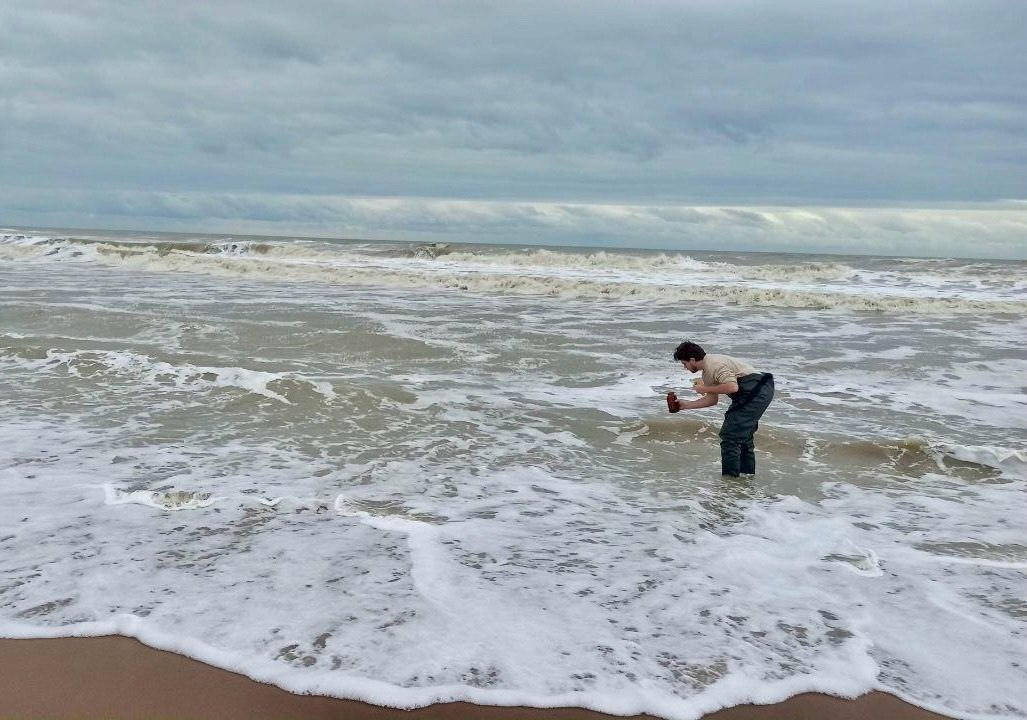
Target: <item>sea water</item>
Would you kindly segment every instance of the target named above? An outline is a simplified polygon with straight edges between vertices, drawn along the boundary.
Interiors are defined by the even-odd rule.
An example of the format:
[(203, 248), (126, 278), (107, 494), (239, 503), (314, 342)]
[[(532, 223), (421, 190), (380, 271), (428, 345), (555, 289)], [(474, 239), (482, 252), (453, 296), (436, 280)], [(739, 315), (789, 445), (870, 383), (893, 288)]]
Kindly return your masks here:
[[(120, 633), (300, 692), (321, 693), (406, 708), (455, 699), (495, 705), (572, 706), (684, 719), (743, 702), (773, 702), (806, 690), (853, 696), (876, 688), (953, 717), (1027, 717), (1027, 312), (1027, 262), (637, 251), (7, 230), (0, 237), (0, 636), (43, 637)], [(690, 395), (688, 376), (670, 355), (686, 338), (774, 373), (778, 392), (757, 433), (758, 474), (735, 480), (720, 477), (717, 431), (726, 405), (669, 416), (663, 394)]]

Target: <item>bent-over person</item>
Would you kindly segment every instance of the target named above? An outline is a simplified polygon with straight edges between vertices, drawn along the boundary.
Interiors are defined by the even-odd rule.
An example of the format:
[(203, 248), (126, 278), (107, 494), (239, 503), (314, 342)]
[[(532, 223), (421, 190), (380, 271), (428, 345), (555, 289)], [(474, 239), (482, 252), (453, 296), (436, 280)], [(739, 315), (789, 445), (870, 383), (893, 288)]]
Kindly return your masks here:
[(754, 474), (756, 467), (754, 437), (760, 419), (774, 397), (774, 382), (772, 374), (760, 372), (746, 362), (726, 355), (707, 354), (702, 347), (690, 341), (685, 341), (676, 348), (673, 356), (689, 373), (702, 372), (701, 378), (692, 389), (703, 397), (693, 401), (680, 401), (674, 392), (667, 396), (668, 410), (673, 413), (683, 409), (696, 409), (710, 407), (718, 403), (721, 393), (732, 399), (719, 432), (723, 475), (736, 477), (743, 473)]

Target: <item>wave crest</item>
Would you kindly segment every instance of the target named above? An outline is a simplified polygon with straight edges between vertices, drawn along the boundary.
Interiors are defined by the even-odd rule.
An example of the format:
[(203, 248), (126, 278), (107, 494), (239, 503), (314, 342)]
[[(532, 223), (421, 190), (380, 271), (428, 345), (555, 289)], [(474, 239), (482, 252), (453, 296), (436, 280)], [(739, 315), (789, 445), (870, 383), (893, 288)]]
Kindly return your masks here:
[(231, 388), (263, 396), (285, 404), (328, 401), (336, 398), (330, 383), (311, 380), (291, 373), (273, 373), (237, 367), (202, 367), (186, 363), (178, 365), (153, 359), (145, 355), (128, 351), (98, 351), (94, 350), (62, 351), (37, 347), (25, 347), (18, 349), (0, 349), (0, 358), (8, 358), (19, 365), (37, 370), (62, 370), (72, 376), (83, 378), (97, 378), (127, 376), (153, 389), (204, 391), (216, 388)]
[[(91, 260), (132, 269), (161, 272), (192, 272), (255, 280), (341, 284), (519, 294), (582, 299), (637, 299), (658, 302), (696, 301), (748, 306), (913, 314), (1027, 314), (1027, 301), (1015, 295), (992, 297), (954, 292), (939, 296), (936, 288), (911, 294), (905, 289), (869, 288), (861, 293), (835, 282), (856, 273), (849, 265), (830, 262), (810, 262), (793, 265), (754, 265), (699, 261), (684, 255), (633, 255), (601, 251), (587, 254), (540, 249), (521, 252), (470, 252), (439, 243), (378, 252), (310, 242), (188, 241), (151, 244), (4, 235), (0, 253), (15, 257), (50, 254), (81, 260)], [(823, 281), (828, 284), (790, 287), (788, 283)], [(394, 260), (425, 258), (434, 262), (410, 264)]]

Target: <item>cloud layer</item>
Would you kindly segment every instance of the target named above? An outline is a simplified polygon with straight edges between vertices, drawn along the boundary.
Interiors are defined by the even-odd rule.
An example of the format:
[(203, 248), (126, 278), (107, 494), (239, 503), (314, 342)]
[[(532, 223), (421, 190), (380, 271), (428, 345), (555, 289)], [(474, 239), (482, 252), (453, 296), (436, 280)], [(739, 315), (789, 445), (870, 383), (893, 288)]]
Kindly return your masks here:
[(43, 226), (72, 227), (75, 219), (89, 218), (88, 226), (118, 229), (158, 228), (175, 231), (195, 231), (199, 217), (205, 232), (281, 235), (286, 234), (359, 239), (542, 245), (610, 246), (684, 250), (707, 249), (794, 252), (1023, 259), (1027, 225), (1026, 203), (1012, 202), (958, 208), (936, 207), (932, 209), (649, 205), (557, 203), (406, 198), (353, 198), (307, 195), (125, 192), (71, 192), (35, 194), (22, 190), (7, 200), (17, 214), (39, 218)]
[[(0, 48), (0, 222), (45, 222), (48, 213), (80, 224), (96, 219), (132, 226), (131, 218), (204, 227), (211, 221), (244, 220), (289, 232), (315, 225), (332, 234), (440, 233), (478, 235), (475, 215), (499, 216), (528, 236), (538, 225), (538, 208), (578, 208), (645, 206), (645, 218), (707, 206), (931, 206), (1023, 197), (1027, 172), (1027, 4), (1003, 1), (832, 4), (809, 2), (523, 2), (519, 3), (321, 2), (122, 3), (104, 1), (12, 3), (0, 7), (6, 42)], [(997, 238), (1008, 233), (1008, 214), (988, 216), (979, 207), (971, 214)], [(339, 207), (367, 208), (375, 196), (398, 214), (339, 211)], [(627, 244), (638, 243), (652, 228), (624, 223)], [(446, 203), (426, 197), (465, 201), (459, 213), (438, 212)], [(570, 234), (596, 232), (585, 220)]]

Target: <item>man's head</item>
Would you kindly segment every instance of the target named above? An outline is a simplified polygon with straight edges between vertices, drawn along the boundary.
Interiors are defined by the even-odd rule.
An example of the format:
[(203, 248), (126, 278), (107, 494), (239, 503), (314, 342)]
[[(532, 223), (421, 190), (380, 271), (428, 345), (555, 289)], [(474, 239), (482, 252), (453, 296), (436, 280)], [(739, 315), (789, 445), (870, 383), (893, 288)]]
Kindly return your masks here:
[(681, 362), (684, 368), (690, 372), (697, 372), (700, 368), (698, 364), (704, 358), (706, 354), (702, 347), (695, 343), (690, 341), (685, 341), (676, 348), (673, 356), (674, 360)]

